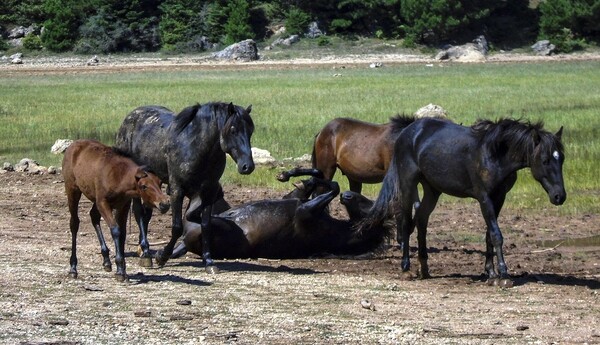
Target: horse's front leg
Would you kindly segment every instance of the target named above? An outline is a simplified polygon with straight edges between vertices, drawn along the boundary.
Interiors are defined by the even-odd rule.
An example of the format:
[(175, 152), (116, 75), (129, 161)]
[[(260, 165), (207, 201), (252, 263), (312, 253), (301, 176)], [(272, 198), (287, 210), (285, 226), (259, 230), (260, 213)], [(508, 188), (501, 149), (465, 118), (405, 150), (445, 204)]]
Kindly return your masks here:
[[(508, 274), (507, 266), (504, 259), (503, 252), (503, 237), (497, 222), (497, 212), (494, 208), (494, 205), (489, 198), (484, 198), (484, 200), (480, 201), (481, 210), (487, 226), (486, 241), (486, 268), (489, 278), (489, 283), (495, 285), (499, 285), (503, 287), (512, 287), (512, 282)], [(499, 278), (495, 273), (493, 267), (493, 260), (489, 257), (493, 256), (492, 248), (495, 252), (497, 260)]]
[(169, 184), (172, 186), (170, 198), (171, 199), (172, 223), (171, 236), (170, 240), (164, 248), (156, 253), (155, 260), (159, 266), (164, 266), (171, 256), (173, 252), (176, 243), (183, 233), (182, 208), (184, 195), (182, 190), (179, 188), (175, 188), (173, 184)]
[(152, 208), (147, 208), (143, 206), (141, 199), (137, 198), (133, 198), (132, 207), (135, 219), (139, 229), (139, 241), (138, 256), (140, 256), (140, 265), (144, 267), (152, 267), (152, 263), (151, 256), (149, 252), (149, 243), (147, 238), (148, 228), (149, 223), (152, 216), (153, 210)]
[(78, 278), (77, 266), (78, 262), (76, 252), (76, 248), (77, 236), (80, 223), (80, 220), (78, 216), (78, 207), (81, 193), (77, 191), (70, 191), (67, 189), (68, 204), (70, 215), (70, 223), (69, 221), (71, 236), (71, 246), (70, 267), (69, 276), (72, 278)]
[[(121, 211), (117, 210), (116, 214), (117, 220), (113, 217), (112, 209), (106, 200), (100, 200), (97, 204), (98, 211), (109, 227), (115, 246), (115, 259), (116, 269), (115, 276), (118, 281), (127, 281), (124, 252), (124, 245), (126, 234), (126, 229), (119, 226), (118, 220), (122, 218)], [(125, 205), (128, 209), (129, 204)]]
[(212, 274), (216, 274), (220, 272), (217, 266), (215, 266), (211, 256), (211, 251), (210, 249), (212, 237), (212, 227), (211, 223), (212, 211), (212, 204), (206, 206), (202, 211), (202, 218), (201, 222), (202, 232), (202, 246), (203, 260), (205, 265), (205, 269), (207, 273)]

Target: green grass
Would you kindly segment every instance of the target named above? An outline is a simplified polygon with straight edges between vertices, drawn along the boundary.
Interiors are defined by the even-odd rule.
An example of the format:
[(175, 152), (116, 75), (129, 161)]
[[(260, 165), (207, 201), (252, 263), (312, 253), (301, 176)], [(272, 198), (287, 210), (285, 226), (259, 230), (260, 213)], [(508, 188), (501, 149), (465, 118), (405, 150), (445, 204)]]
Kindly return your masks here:
[[(222, 100), (245, 106), (252, 104), (256, 130), (252, 140), (253, 146), (268, 149), (278, 159), (310, 153), (314, 136), (323, 125), (335, 117), (345, 116), (381, 123), (397, 113), (412, 113), (428, 103), (442, 105), (456, 123), (470, 124), (479, 118), (513, 117), (544, 121), (548, 130), (555, 131), (564, 124), (563, 140), (566, 146), (565, 183), (569, 194), (567, 202), (558, 212), (569, 213), (597, 212), (600, 208), (600, 116), (600, 62), (554, 62), (556, 63), (451, 64), (429, 67), (422, 64), (389, 65), (374, 70), (366, 66), (340, 69), (327, 67), (263, 70), (200, 70), (48, 75), (11, 75), (0, 72), (0, 160), (14, 163), (25, 157), (34, 159), (44, 165), (60, 165), (61, 157), (50, 154), (49, 149), (57, 138), (95, 138), (112, 145), (115, 133), (125, 115), (137, 106), (153, 104), (163, 105), (177, 112), (186, 106), (199, 102)], [(551, 207), (543, 190), (526, 170), (520, 173), (519, 181), (509, 195), (506, 207), (542, 209)], [(259, 169), (250, 176), (237, 175), (230, 164), (223, 182), (245, 185), (267, 185), (287, 189), (290, 185), (274, 182), (275, 170)], [(365, 192), (375, 196), (380, 186), (369, 186)], [(343, 190), (347, 188), (345, 178), (340, 178)]]

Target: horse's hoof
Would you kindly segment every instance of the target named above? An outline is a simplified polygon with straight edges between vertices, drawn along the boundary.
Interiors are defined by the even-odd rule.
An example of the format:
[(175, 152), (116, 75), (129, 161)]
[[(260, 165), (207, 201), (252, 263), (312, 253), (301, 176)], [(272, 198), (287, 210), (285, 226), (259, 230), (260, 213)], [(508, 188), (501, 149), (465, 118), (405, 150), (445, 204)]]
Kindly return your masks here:
[(400, 278), (401, 280), (406, 281), (411, 281), (415, 279), (415, 275), (411, 272), (409, 271), (405, 271), (401, 273)]
[(433, 277), (427, 272), (421, 272), (419, 278), (422, 279), (429, 279)]
[(209, 266), (206, 266), (205, 269), (208, 274), (218, 274), (220, 271), (218, 267), (213, 265)]
[(152, 258), (150, 257), (141, 257), (139, 263), (141, 267), (151, 268), (153, 267)]
[(508, 278), (498, 279), (498, 286), (502, 288), (512, 288), (514, 285), (513, 281), (510, 279)]
[(168, 257), (166, 258), (162, 256), (162, 251), (158, 251), (155, 256), (155, 260), (157, 264), (159, 267), (163, 267), (166, 263), (168, 261)]
[(137, 251), (138, 258), (139, 257), (143, 257), (144, 252), (141, 246), (138, 246)]
[(126, 275), (120, 274), (115, 274), (115, 279), (119, 282), (125, 283), (129, 282), (128, 276), (125, 274)]
[(76, 272), (69, 272), (68, 276), (73, 279), (77, 279), (78, 275), (78, 273)]
[(486, 283), (489, 286), (498, 286), (500, 281), (500, 279), (498, 278), (489, 278)]
[(109, 272), (113, 271), (112, 270), (112, 266), (109, 264), (107, 265), (103, 265), (103, 267), (104, 271)]

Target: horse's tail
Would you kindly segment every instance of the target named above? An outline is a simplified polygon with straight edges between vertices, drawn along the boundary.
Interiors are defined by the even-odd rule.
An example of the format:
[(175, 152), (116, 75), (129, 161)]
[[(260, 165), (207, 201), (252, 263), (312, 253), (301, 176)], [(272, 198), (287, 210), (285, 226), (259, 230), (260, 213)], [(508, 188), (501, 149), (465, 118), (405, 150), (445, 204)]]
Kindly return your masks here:
[(314, 136), (313, 145), (311, 156), (311, 163), (313, 168), (315, 168), (317, 167), (316, 148), (316, 141), (319, 135), (320, 135), (320, 131)]
[(400, 196), (399, 181), (399, 177), (395, 155), (392, 160), (383, 181), (382, 187), (378, 196), (368, 213), (361, 221), (356, 224), (355, 229), (361, 232), (365, 232), (374, 231), (383, 227), (385, 222), (393, 215)]

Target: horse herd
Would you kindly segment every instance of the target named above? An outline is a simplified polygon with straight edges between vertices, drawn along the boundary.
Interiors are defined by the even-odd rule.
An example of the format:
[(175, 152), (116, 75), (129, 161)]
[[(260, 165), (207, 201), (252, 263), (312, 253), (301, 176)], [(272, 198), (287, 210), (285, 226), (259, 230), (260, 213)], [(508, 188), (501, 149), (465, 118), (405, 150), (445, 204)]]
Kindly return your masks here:
[[(82, 194), (93, 202), (90, 216), (101, 246), (104, 270), (111, 271), (109, 252), (100, 228), (100, 216), (106, 220), (115, 244), (116, 277), (120, 280), (127, 280), (124, 256), (126, 218), (131, 207), (140, 232), (140, 256), (151, 266), (147, 231), (154, 207), (164, 214), (170, 206), (172, 216), (171, 237), (167, 245), (155, 255), (156, 264), (163, 265), (171, 258), (180, 256), (189, 250), (202, 256), (207, 273), (219, 272), (213, 258), (297, 258), (324, 253), (353, 255), (377, 250), (391, 234), (395, 219), (397, 240), (402, 248), (401, 271), (410, 273), (409, 243), (412, 232), (417, 228), (418, 256), (421, 278), (429, 277), (426, 238), (428, 219), (442, 193), (478, 201), (487, 226), (485, 271), (491, 283), (512, 286), (502, 252), (503, 239), (497, 220), (507, 194), (517, 180), (517, 170), (529, 167), (533, 176), (547, 192), (552, 204), (561, 205), (566, 199), (562, 171), (564, 156), (561, 140), (562, 128), (555, 134), (545, 131), (542, 124), (512, 119), (480, 120), (470, 126), (463, 126), (446, 119), (396, 116), (389, 123), (378, 125), (347, 118), (332, 119), (314, 138), (311, 169), (291, 169), (278, 175), (279, 181), (288, 181), (290, 177), (311, 176), (294, 184), (294, 190), (281, 198), (255, 201), (231, 208), (226, 201), (219, 181), (225, 168), (227, 153), (233, 158), (240, 174), (250, 174), (254, 169), (250, 141), (254, 128), (250, 107), (244, 108), (231, 103), (215, 102), (185, 108), (177, 115), (164, 107), (152, 106), (139, 107), (126, 116), (116, 136), (116, 143), (112, 148), (92, 140), (78, 140), (66, 150), (63, 162), (63, 172), (70, 214), (72, 244), (70, 276), (77, 277), (76, 239), (79, 226), (78, 204)], [(329, 214), (328, 205), (338, 194), (349, 215), (349, 219), (337, 219)], [(382, 182), (382, 188), (376, 200), (372, 201), (360, 195), (362, 183)], [(337, 183), (332, 179), (337, 168), (348, 177), (351, 190), (341, 194)], [(161, 189), (161, 183), (167, 184), (168, 196)], [(189, 198), (188, 208), (183, 210), (184, 198)], [(418, 192), (418, 185), (422, 185), (422, 198)], [(177, 242), (183, 235), (183, 241), (176, 247)]]

